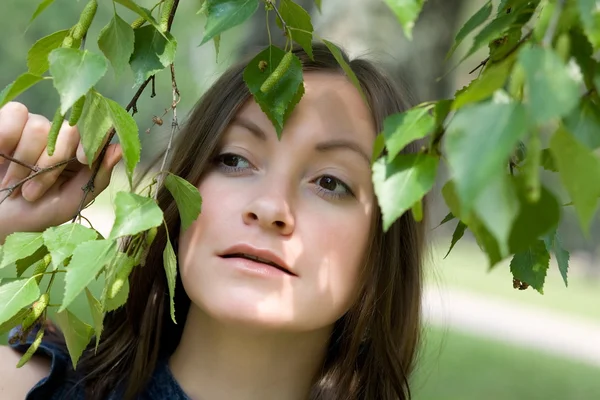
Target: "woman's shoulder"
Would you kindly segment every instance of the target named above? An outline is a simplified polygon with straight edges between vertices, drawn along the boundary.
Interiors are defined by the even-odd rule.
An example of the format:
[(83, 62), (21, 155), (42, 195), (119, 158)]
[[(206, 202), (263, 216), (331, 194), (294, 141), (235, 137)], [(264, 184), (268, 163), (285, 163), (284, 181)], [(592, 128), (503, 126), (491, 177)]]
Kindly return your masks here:
[(62, 346), (44, 338), (36, 351), (30, 360), (20, 368), (15, 367), (22, 356), (29, 348), (35, 339), (37, 332), (42, 327), (38, 323), (25, 338), (20, 338), (18, 326), (9, 332), (9, 346), (1, 346), (0, 351), (0, 392), (0, 398), (17, 398), (29, 400), (61, 398), (59, 394), (68, 389), (71, 399), (78, 399), (82, 393), (77, 387), (73, 387), (73, 380), (69, 378), (69, 356), (67, 350)]

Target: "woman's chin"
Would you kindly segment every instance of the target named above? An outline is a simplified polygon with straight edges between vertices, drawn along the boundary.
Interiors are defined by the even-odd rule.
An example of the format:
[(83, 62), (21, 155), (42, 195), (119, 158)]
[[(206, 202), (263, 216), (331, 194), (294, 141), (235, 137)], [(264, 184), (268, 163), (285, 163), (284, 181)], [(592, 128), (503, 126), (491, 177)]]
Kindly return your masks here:
[(256, 329), (277, 330), (285, 331), (297, 329), (298, 322), (291, 307), (277, 299), (263, 298), (265, 299), (247, 297), (243, 298), (239, 296), (213, 296), (209, 299), (203, 299), (208, 300), (196, 305), (206, 316), (216, 322), (226, 325)]

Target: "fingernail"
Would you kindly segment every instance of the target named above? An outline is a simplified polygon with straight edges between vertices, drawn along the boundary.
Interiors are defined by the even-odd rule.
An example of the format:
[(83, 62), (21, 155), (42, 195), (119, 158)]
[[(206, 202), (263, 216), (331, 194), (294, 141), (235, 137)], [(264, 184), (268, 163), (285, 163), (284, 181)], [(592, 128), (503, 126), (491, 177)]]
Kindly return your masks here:
[(42, 189), (42, 185), (35, 181), (28, 181), (22, 188), (22, 194), (25, 199), (31, 202), (31, 201), (35, 201), (39, 196)]

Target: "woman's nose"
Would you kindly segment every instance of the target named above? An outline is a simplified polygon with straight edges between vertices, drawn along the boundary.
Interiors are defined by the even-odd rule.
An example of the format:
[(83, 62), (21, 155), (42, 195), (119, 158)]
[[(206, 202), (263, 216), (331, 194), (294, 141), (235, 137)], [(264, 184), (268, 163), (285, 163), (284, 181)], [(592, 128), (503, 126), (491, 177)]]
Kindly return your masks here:
[(271, 231), (283, 235), (288, 235), (293, 232), (295, 225), (295, 219), (291, 208), (289, 199), (282, 193), (278, 193), (272, 190), (267, 190), (248, 204), (244, 210), (243, 215), (244, 223), (250, 225), (257, 224), (263, 229)]

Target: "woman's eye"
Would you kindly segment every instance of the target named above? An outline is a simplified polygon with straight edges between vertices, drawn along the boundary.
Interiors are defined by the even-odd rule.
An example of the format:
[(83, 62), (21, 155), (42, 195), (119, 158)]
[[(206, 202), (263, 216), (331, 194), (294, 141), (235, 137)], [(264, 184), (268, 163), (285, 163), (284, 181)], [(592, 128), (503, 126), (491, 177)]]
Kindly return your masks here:
[(218, 164), (220, 167), (230, 171), (238, 171), (247, 169), (252, 167), (249, 161), (245, 158), (239, 155), (231, 153), (225, 153), (218, 156), (217, 159)]
[(316, 179), (315, 182), (318, 187), (318, 192), (325, 197), (337, 199), (350, 196), (354, 196), (348, 185), (343, 182), (339, 179), (329, 175), (325, 175)]

